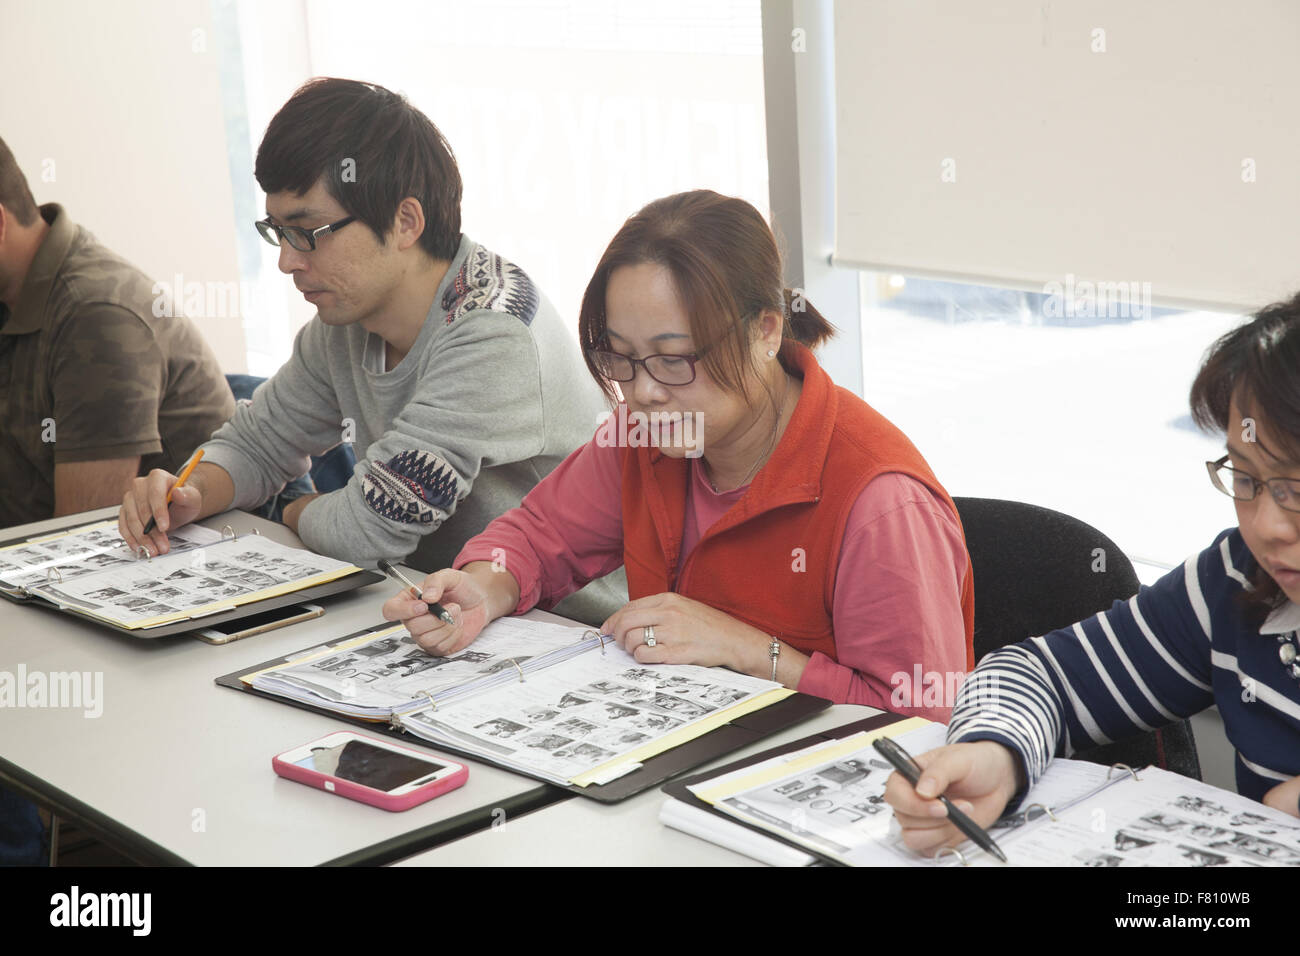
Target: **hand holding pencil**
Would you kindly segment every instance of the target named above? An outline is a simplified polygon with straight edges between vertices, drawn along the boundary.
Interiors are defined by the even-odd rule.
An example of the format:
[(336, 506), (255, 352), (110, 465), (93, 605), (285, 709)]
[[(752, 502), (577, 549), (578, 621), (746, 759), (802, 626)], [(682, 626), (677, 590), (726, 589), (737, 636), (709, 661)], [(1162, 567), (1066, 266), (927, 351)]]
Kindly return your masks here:
[(134, 550), (144, 547), (151, 556), (167, 553), (170, 547), (167, 537), (168, 532), (184, 526), (199, 517), (202, 507), (202, 493), (187, 482), (204, 454), (200, 448), (177, 476), (156, 468), (146, 476), (135, 480), (124, 498), (118, 521), (118, 529), (124, 541)]

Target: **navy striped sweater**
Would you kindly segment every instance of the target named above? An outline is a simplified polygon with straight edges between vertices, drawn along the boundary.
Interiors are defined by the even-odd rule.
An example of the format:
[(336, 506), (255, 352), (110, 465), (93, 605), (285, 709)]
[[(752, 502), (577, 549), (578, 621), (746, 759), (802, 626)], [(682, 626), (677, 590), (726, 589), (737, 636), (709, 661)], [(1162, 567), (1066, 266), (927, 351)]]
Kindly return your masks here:
[(1300, 642), (1300, 606), (1288, 602), (1273, 612), (1262, 626), (1251, 626), (1237, 598), (1257, 566), (1238, 529), (1221, 532), (1214, 544), (1137, 595), (1086, 621), (989, 653), (960, 688), (948, 731), (949, 743), (994, 739), (1022, 754), (1030, 785), (1037, 781), (1053, 756), (1065, 756), (1167, 724), (1217, 705), (1236, 755), (1237, 791), (1258, 801), (1275, 785), (1300, 774), (1300, 682), (1278, 656), (1282, 641)]

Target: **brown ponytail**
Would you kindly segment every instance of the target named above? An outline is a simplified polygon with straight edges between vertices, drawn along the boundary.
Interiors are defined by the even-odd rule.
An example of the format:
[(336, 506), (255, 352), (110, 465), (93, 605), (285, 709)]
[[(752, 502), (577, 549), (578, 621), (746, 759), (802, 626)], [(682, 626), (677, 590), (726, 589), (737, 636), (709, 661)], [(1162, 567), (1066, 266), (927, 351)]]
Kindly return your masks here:
[(814, 307), (803, 297), (802, 290), (792, 290), (787, 288), (783, 290), (785, 321), (785, 336), (791, 338), (810, 349), (815, 348), (830, 339), (838, 330)]

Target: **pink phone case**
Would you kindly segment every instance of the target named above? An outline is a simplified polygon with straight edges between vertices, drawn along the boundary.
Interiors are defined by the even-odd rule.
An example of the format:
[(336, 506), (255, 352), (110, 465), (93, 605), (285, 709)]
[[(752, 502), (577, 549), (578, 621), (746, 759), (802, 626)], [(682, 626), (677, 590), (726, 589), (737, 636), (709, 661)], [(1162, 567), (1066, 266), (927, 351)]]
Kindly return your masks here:
[[(281, 759), (283, 753), (272, 758), (273, 771), (281, 776), (329, 792), (390, 811), (403, 811), (463, 785), (467, 780), (468, 768), (453, 761), (400, 746), (394, 748), (414, 755), (426, 760), (433, 760), (460, 768), (453, 773), (407, 794), (395, 797), (381, 791), (309, 769)], [(386, 742), (358, 734), (356, 738), (380, 746), (386, 746)]]

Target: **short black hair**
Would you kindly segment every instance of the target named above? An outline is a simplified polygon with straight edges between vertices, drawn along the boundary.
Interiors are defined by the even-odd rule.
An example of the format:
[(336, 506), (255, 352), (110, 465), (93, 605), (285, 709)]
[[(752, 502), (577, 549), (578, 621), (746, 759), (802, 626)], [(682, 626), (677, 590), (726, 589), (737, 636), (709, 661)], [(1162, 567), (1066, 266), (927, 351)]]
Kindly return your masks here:
[(0, 204), (15, 217), (19, 224), (26, 226), (32, 225), (38, 216), (39, 211), (24, 174), (18, 166), (14, 157), (4, 141), (0, 138)]
[(1252, 320), (1231, 330), (1216, 341), (1208, 351), (1191, 389), (1190, 401), (1193, 418), (1203, 430), (1225, 432), (1243, 426), (1229, 421), (1230, 401), (1235, 398), (1242, 413), (1263, 419), (1271, 435), (1281, 447), (1267, 450), (1280, 457), (1283, 453), (1300, 461), (1300, 293), (1288, 300), (1268, 306), (1255, 314)]
[(323, 178), (330, 195), (350, 214), (370, 227), (381, 243), (385, 241), (401, 200), (411, 195), (422, 204), (426, 225), (419, 244), (433, 259), (452, 260), (459, 248), (462, 182), (452, 150), (435, 125), (402, 96), (377, 85), (352, 80), (323, 77), (305, 82), (272, 118), (257, 153), (254, 176), (266, 194), (287, 191), (302, 195)]
[[(1230, 403), (1235, 399), (1242, 414), (1263, 420), (1278, 447), (1266, 449), (1270, 454), (1300, 460), (1300, 292), (1289, 300), (1270, 305), (1256, 313), (1252, 320), (1226, 333), (1211, 346), (1191, 387), (1190, 400), (1193, 419), (1203, 430), (1227, 433), (1246, 426), (1244, 422), (1230, 422)], [(1270, 611), (1285, 602), (1286, 595), (1257, 560), (1251, 574), (1252, 589), (1243, 591), (1238, 597), (1252, 623), (1260, 624)]]

